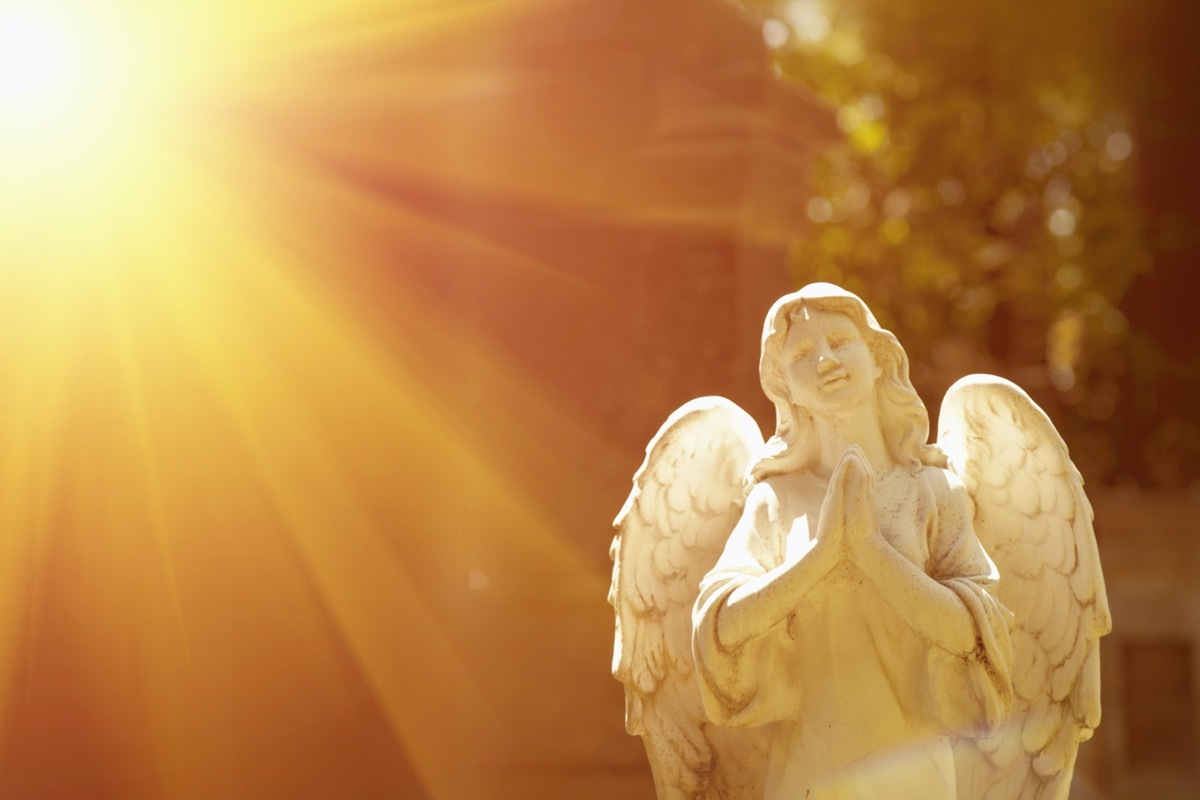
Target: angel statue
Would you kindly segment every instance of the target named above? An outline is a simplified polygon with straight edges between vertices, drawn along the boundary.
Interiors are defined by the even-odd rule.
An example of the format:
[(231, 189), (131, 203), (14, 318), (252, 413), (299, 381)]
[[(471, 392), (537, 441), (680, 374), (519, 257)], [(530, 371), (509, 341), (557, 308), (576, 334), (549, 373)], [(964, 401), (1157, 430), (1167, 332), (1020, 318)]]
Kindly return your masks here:
[(1077, 750), (1099, 723), (1099, 639), (1112, 627), (1087, 498), (1067, 448), (1044, 412), (1017, 386), (1001, 378), (974, 374), (953, 385), (943, 403), (937, 444), (928, 444), (929, 417), (909, 378), (906, 352), (855, 294), (818, 282), (777, 300), (765, 320), (760, 365), (761, 383), (777, 412), (776, 432), (765, 444), (753, 419), (728, 399), (694, 399), (672, 414), (651, 442), (615, 528), (610, 602), (617, 612), (613, 673), (625, 686), (627, 730), (643, 737), (659, 798), (766, 798), (770, 800), (1058, 800), (1067, 798)]

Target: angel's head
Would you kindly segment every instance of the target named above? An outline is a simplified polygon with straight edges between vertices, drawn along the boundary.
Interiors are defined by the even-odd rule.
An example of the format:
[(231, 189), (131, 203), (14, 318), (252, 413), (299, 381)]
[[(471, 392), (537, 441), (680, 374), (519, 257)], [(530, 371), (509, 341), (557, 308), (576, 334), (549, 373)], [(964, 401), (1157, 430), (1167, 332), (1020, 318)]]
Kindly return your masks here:
[[(930, 426), (927, 410), (910, 382), (907, 355), (894, 335), (881, 327), (864, 302), (854, 294), (832, 284), (815, 282), (777, 300), (765, 320), (759, 376), (765, 393), (776, 407), (777, 421), (776, 433), (767, 443), (763, 456), (752, 465), (749, 476), (751, 483), (773, 474), (795, 471), (808, 466), (815, 455), (813, 427), (819, 423), (801, 395), (813, 396), (790, 372), (792, 353), (786, 345), (794, 325), (820, 320), (832, 336), (848, 336), (838, 330), (849, 329), (849, 335), (860, 339), (851, 346), (865, 345), (862, 368), (851, 373), (842, 395), (856, 389), (852, 381), (861, 380), (868, 382), (858, 391), (874, 402), (885, 441), (894, 460), (917, 470), (922, 465), (945, 466), (945, 459), (938, 447), (927, 444)], [(841, 388), (836, 380), (831, 385)]]

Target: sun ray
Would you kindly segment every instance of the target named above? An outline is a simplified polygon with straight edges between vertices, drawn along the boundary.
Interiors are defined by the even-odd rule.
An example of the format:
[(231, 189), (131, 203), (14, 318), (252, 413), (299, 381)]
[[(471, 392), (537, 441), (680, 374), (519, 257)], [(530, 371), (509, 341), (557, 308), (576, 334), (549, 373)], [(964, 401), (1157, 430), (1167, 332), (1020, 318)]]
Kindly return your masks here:
[[(521, 559), (581, 597), (602, 597), (605, 575), (583, 548), (561, 534), (562, 520), (539, 505), (539, 485), (569, 487), (573, 452), (614, 452), (469, 317), (512, 291), (532, 289), (607, 310), (598, 287), (439, 212), (463, 179), (394, 156), (388, 138), (370, 130), (369, 116), (483, 98), (505, 90), (480, 69), (435, 81), (389, 58), (409, 52), (425, 60), (450, 31), (478, 39), (522, 2), (435, 2), (171, 3), (111, 0), (98, 6), (62, 0), (46, 19), (74, 19), (66, 38), (78, 44), (61, 68), (93, 67), (37, 101), (28, 85), (19, 104), (0, 107), (0, 155), (7, 167), (0, 203), (0, 267), (5, 289), (0, 325), (0, 437), (0, 716), (11, 731), (24, 722), (15, 705), (60, 707), (45, 695), (69, 679), (81, 722), (63, 734), (98, 774), (112, 776), (111, 796), (184, 798), (252, 791), (244, 762), (289, 718), (268, 703), (303, 707), (302, 726), (347, 713), (360, 680), (431, 797), (473, 796), (472, 779), (463, 765), (464, 721), (492, 733), (503, 729), (485, 666), (470, 661), (465, 591), (490, 558)], [(340, 150), (295, 148), (261, 117), (290, 108), (313, 120), (339, 113), (336, 87), (349, 78), (347, 106), (363, 134)], [(253, 731), (234, 733), (224, 696), (267, 695)], [(528, 441), (513, 424), (536, 416), (555, 441)], [(521, 192), (500, 180), (491, 185), (501, 203)], [(247, 639), (257, 630), (276, 636), (260, 647)], [(95, 60), (111, 50), (122, 55), (101, 68)], [(533, 588), (498, 587), (520, 598)]]

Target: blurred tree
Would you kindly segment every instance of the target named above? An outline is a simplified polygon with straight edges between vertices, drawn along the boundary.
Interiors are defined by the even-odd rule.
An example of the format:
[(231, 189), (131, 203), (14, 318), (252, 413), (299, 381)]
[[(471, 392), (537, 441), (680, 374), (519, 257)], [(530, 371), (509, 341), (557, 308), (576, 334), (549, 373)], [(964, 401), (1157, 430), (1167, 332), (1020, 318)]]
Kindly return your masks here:
[[(814, 225), (793, 250), (797, 281), (830, 280), (863, 294), (911, 352), (914, 382), (932, 404), (952, 380), (968, 371), (993, 371), (1014, 378), (1051, 411), (1087, 477), (1095, 480), (1178, 484), (1200, 476), (1195, 466), (1166, 476), (1153, 467), (1165, 435), (1173, 447), (1200, 449), (1195, 427), (1164, 419), (1148, 437), (1143, 414), (1163, 360), (1159, 347), (1130, 329), (1120, 305), (1132, 282), (1152, 265), (1144, 216), (1133, 191), (1138, 142), (1124, 106), (1149, 77), (1145, 65), (1111, 57), (1124, 8), (1117, 0), (1023, 3), (1010, 0), (746, 0), (763, 17), (763, 32), (783, 76), (812, 88), (834, 104), (845, 140), (813, 164), (808, 215)], [(1198, 465), (1200, 457), (1177, 460)]]

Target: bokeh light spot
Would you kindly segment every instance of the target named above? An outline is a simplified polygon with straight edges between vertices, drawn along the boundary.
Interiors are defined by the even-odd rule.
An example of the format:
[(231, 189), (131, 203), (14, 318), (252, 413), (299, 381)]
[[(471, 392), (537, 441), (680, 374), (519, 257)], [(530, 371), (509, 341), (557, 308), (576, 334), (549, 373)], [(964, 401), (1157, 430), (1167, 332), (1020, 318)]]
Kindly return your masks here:
[(1046, 185), (1043, 195), (1046, 205), (1052, 207), (1057, 207), (1066, 205), (1071, 198), (1072, 190), (1072, 186), (1069, 179), (1061, 175), (1053, 178)]
[(864, 209), (870, 201), (871, 193), (870, 189), (864, 182), (856, 182), (849, 185), (846, 189), (844, 196), (844, 204), (846, 208), (852, 211), (858, 211)]
[(908, 214), (912, 207), (912, 196), (908, 191), (901, 189), (895, 189), (888, 194), (883, 203), (883, 209), (884, 215), (890, 219), (902, 219)]
[(1053, 166), (1058, 166), (1064, 163), (1068, 155), (1067, 147), (1059, 141), (1055, 141), (1048, 144), (1043, 148), (1043, 152), (1046, 162)]
[(871, 93), (863, 96), (860, 101), (859, 105), (864, 116), (870, 120), (878, 120), (883, 116), (885, 109), (885, 105), (882, 99), (879, 95)]
[(888, 138), (886, 128), (879, 122), (867, 122), (854, 130), (850, 137), (852, 144), (859, 150), (866, 153), (873, 152), (885, 144)]
[(944, 204), (951, 206), (957, 206), (963, 203), (966, 197), (965, 188), (961, 182), (956, 179), (950, 178), (944, 178), (937, 185), (937, 192)]
[(765, 44), (771, 49), (775, 49), (783, 46), (787, 41), (789, 37), (789, 32), (787, 26), (779, 20), (775, 19), (767, 19), (762, 26), (762, 33)]
[(830, 34), (831, 26), (828, 16), (819, 0), (793, 0), (784, 7), (783, 12), (785, 18), (798, 39), (802, 42), (814, 44), (824, 41)]
[(1011, 230), (1025, 210), (1025, 200), (1021, 193), (1013, 188), (1003, 194), (992, 210), (991, 221), (999, 230)]
[(898, 245), (907, 239), (911, 231), (910, 227), (907, 221), (903, 219), (889, 219), (883, 223), (880, 229), (881, 236), (888, 243), (894, 245)]
[(1133, 143), (1130, 135), (1122, 131), (1118, 131), (1108, 135), (1105, 148), (1107, 156), (1116, 161), (1121, 161), (1129, 157), (1132, 151)]
[(858, 64), (864, 58), (864, 48), (862, 40), (856, 35), (847, 32), (832, 37), (829, 42), (829, 51), (833, 58), (841, 64), (848, 67)]
[(807, 214), (812, 221), (819, 224), (828, 222), (832, 219), (833, 213), (832, 203), (826, 198), (818, 196), (810, 199), (807, 205)]
[(1079, 266), (1073, 263), (1067, 263), (1058, 269), (1055, 276), (1056, 283), (1063, 289), (1067, 291), (1072, 291), (1079, 288), (1082, 284), (1083, 280), (1083, 274)]
[(1074, 214), (1069, 209), (1061, 208), (1053, 212), (1047, 221), (1047, 225), (1051, 233), (1060, 237), (1068, 237), (1074, 232), (1076, 225), (1076, 219)]
[(857, 105), (844, 105), (837, 111), (836, 120), (839, 129), (850, 134), (867, 121), (866, 120), (862, 111)]

